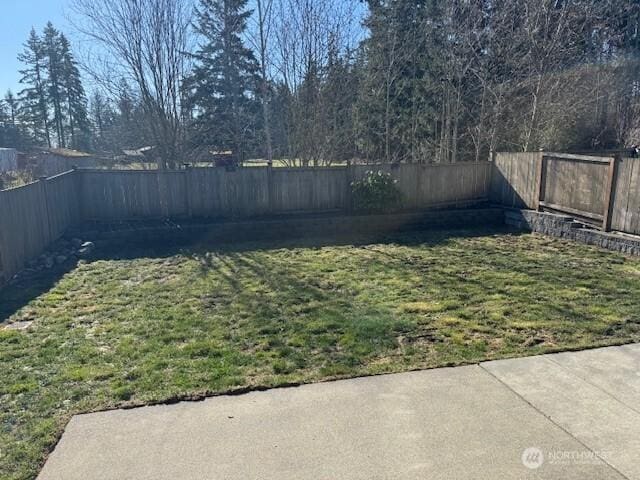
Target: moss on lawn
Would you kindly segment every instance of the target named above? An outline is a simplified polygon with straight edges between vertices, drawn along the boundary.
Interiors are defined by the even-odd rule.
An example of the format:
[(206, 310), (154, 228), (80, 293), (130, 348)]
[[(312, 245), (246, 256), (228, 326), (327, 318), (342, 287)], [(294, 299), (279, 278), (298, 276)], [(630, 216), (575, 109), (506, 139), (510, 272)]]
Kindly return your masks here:
[(25, 330), (0, 329), (0, 478), (33, 479), (73, 413), (211, 394), (249, 386), (269, 386), (475, 362), (483, 360), (636, 341), (640, 341), (640, 259), (549, 238), (492, 231), (422, 233), (391, 237), (385, 243), (316, 247), (255, 245), (232, 249), (195, 249), (151, 254), (142, 251), (127, 258), (108, 258), (83, 264), (56, 280), (45, 278), (0, 292), (0, 320), (34, 322)]

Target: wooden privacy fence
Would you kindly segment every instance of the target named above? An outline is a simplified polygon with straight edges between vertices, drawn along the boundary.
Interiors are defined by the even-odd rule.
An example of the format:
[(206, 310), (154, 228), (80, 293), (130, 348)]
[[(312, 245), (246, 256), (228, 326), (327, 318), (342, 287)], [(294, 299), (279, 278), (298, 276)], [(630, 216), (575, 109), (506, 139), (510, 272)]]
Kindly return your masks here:
[(492, 201), (509, 207), (542, 210), (569, 214), (594, 225), (606, 231), (613, 230), (640, 235), (640, 160), (632, 158), (601, 157), (540, 152), (538, 153), (499, 153), (494, 156), (494, 167), (491, 180), (490, 197)]
[(403, 194), (403, 209), (410, 210), (452, 206), (464, 206), (488, 200), (491, 162), (438, 165), (421, 165), (413, 164), (356, 166), (333, 168), (278, 168), (254, 167), (228, 171), (218, 168), (189, 168), (177, 171), (76, 170), (21, 187), (0, 192), (0, 284), (6, 282), (30, 260), (43, 252), (49, 244), (60, 238), (69, 227), (86, 220), (122, 220), (138, 218), (199, 217), (246, 217), (297, 212), (347, 211), (351, 206), (350, 183), (362, 177), (368, 169), (390, 172), (398, 181), (398, 186)]
[(297, 212), (340, 211), (350, 208), (350, 182), (363, 177), (368, 169), (390, 172), (398, 181), (398, 186), (403, 194), (403, 208), (408, 210), (453, 205), (464, 205), (488, 199), (491, 163), (479, 163), (436, 165), (411, 164), (359, 166), (331, 168), (281, 168), (251, 167), (228, 171), (218, 168), (189, 168), (185, 170), (168, 172), (146, 171), (79, 170), (82, 216), (86, 219), (124, 219), (142, 217), (246, 217)]
[(23, 268), (27, 261), (39, 255), (53, 242), (62, 236), (69, 227), (80, 221), (80, 202), (77, 186), (78, 178), (74, 172), (69, 172), (47, 179), (43, 179), (21, 187), (0, 191), (0, 286)]

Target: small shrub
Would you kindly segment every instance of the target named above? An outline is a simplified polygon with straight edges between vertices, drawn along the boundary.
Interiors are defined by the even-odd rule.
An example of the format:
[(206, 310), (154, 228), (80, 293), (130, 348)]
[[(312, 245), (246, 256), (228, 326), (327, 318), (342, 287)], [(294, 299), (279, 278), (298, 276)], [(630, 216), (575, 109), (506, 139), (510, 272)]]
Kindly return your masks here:
[(402, 195), (397, 186), (397, 180), (393, 178), (391, 174), (380, 171), (367, 171), (361, 180), (355, 181), (351, 184), (353, 200), (353, 205), (355, 210), (369, 212), (386, 212), (398, 209), (402, 199)]

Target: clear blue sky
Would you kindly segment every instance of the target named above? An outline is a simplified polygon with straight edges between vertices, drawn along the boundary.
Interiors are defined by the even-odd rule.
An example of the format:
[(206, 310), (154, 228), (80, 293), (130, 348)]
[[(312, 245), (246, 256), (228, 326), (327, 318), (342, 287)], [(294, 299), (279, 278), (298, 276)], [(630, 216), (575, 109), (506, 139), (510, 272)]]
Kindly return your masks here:
[(22, 45), (26, 40), (32, 27), (40, 32), (48, 21), (52, 21), (57, 28), (68, 34), (69, 24), (65, 17), (69, 12), (70, 0), (0, 0), (1, 7), (0, 20), (0, 96), (1, 98), (9, 87), (16, 92), (21, 88), (19, 84), (20, 76), (18, 72), (21, 66), (16, 57), (22, 49)]

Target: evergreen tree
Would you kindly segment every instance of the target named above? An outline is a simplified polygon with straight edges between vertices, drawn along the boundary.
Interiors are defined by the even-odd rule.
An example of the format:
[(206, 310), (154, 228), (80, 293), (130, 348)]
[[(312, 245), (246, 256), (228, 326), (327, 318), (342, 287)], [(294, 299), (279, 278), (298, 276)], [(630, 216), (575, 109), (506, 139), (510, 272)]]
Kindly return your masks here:
[(7, 138), (8, 134), (8, 130), (10, 123), (8, 109), (5, 101), (0, 101), (0, 147), (7, 147), (9, 142)]
[(247, 0), (200, 0), (200, 4), (196, 11), (196, 30), (202, 36), (203, 41), (194, 56), (197, 63), (192, 76), (187, 83), (190, 99), (190, 106), (194, 112), (198, 135), (196, 140), (200, 143), (205, 143), (219, 150), (232, 150), (235, 162), (239, 162), (253, 149), (258, 138), (259, 125), (258, 120), (259, 104), (256, 97), (258, 64), (253, 54), (242, 42), (242, 37), (247, 27), (247, 21), (253, 12), (247, 10)]
[(115, 113), (111, 107), (110, 103), (99, 91), (95, 91), (91, 97), (90, 106), (90, 116), (93, 127), (93, 145), (96, 150), (101, 151), (110, 151), (114, 149), (114, 140), (113, 136), (115, 121)]
[(19, 61), (25, 64), (25, 68), (19, 72), (22, 76), (20, 83), (26, 86), (19, 95), (23, 105), (22, 114), (23, 119), (31, 128), (36, 141), (45, 143), (51, 148), (51, 137), (50, 133), (46, 73), (46, 62), (44, 45), (34, 29), (32, 29), (29, 38), (24, 46), (24, 50), (18, 57)]
[(64, 109), (64, 93), (62, 84), (65, 73), (63, 70), (62, 47), (60, 40), (60, 33), (56, 30), (51, 22), (48, 22), (44, 30), (42, 40), (45, 57), (47, 93), (49, 102), (53, 109), (53, 122), (55, 127), (57, 139), (57, 145), (62, 148), (66, 147), (65, 124), (66, 111)]
[(131, 150), (154, 145), (151, 134), (145, 126), (147, 119), (140, 101), (125, 80), (121, 80), (115, 98), (109, 98), (100, 91), (94, 91), (90, 97), (89, 106), (89, 121), (91, 128), (92, 148), (102, 152), (109, 152), (115, 154), (121, 154), (123, 150)]
[(26, 148), (29, 144), (29, 140), (23, 133), (18, 119), (19, 111), (19, 101), (10, 89), (5, 94), (4, 100), (0, 101), (0, 147), (4, 147), (21, 149)]
[(60, 34), (59, 39), (62, 80), (61, 84), (65, 102), (72, 147), (76, 149), (86, 149), (90, 147), (91, 127), (88, 114), (87, 100), (85, 92), (78, 67), (71, 51), (70, 44), (64, 34)]
[(356, 155), (355, 140), (354, 112), (360, 85), (358, 64), (353, 61), (351, 52), (347, 52), (342, 57), (336, 52), (330, 52), (326, 78), (323, 83), (320, 95), (324, 106), (323, 110), (326, 136), (324, 158), (330, 161), (348, 161)]
[(19, 104), (18, 100), (10, 88), (6, 93), (4, 98), (4, 102), (7, 109), (8, 121), (10, 124), (15, 126), (18, 113)]
[(124, 79), (120, 80), (117, 96), (114, 103), (116, 111), (115, 126), (119, 143), (119, 150), (144, 147), (154, 145), (153, 139), (153, 135), (149, 133), (145, 125), (147, 121), (144, 110), (139, 100), (138, 96)]
[(32, 29), (24, 51), (18, 58), (27, 67), (21, 71), (22, 77), (21, 82), (26, 86), (20, 94), (22, 108), (20, 113), (22, 121), (29, 126), (36, 141), (52, 146), (52, 129), (55, 136), (56, 145), (63, 148), (68, 145), (78, 149), (86, 149), (90, 148), (91, 134), (87, 110), (87, 101), (79, 70), (71, 51), (70, 44), (66, 37), (49, 22), (46, 26), (41, 37)]
[(291, 159), (291, 133), (293, 121), (291, 116), (293, 99), (291, 91), (283, 82), (279, 82), (273, 88), (273, 94), (269, 103), (271, 123), (271, 129), (273, 148), (273, 154), (274, 158), (287, 159)]

